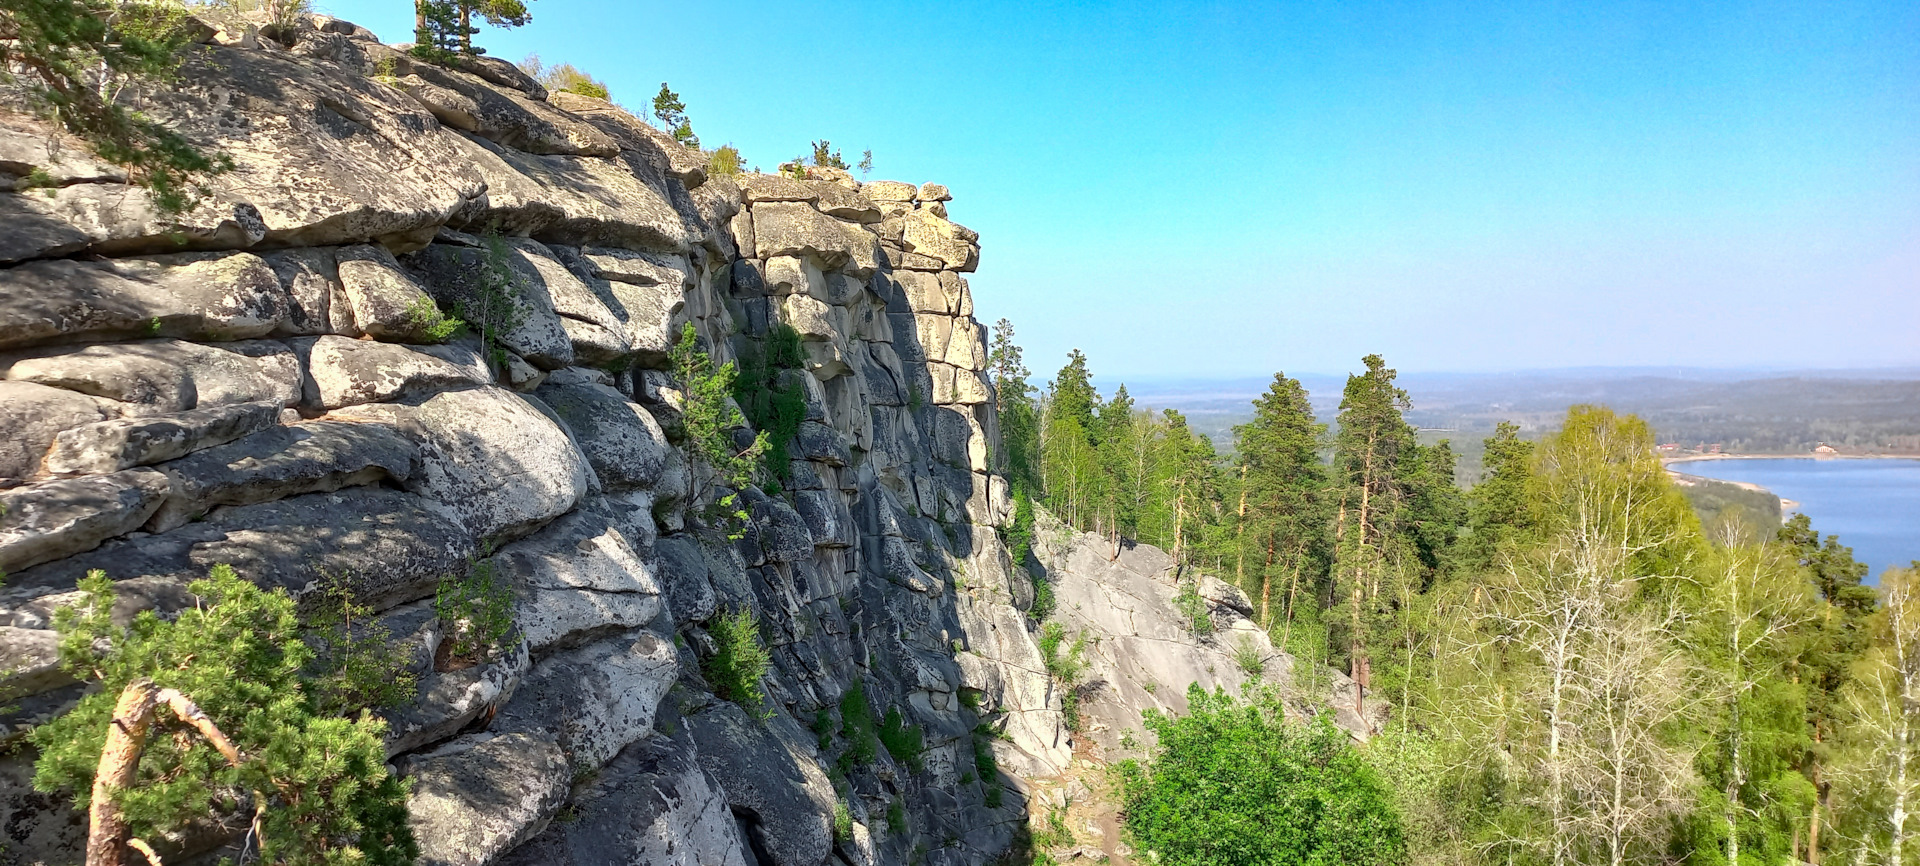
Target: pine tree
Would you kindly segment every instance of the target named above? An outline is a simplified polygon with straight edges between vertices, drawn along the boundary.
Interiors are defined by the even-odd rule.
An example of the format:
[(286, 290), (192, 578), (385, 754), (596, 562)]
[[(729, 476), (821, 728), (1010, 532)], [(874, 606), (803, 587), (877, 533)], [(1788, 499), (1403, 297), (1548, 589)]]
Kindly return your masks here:
[(1035, 388), (1029, 384), (1030, 371), (1024, 366), (1022, 348), (1014, 342), (1015, 334), (1013, 324), (1003, 317), (994, 324), (988, 367), (994, 385), (995, 407), (999, 419), (1002, 453), (1001, 467), (1015, 488), (1036, 493), (1040, 488), (1039, 418), (1034, 399)]
[(526, 4), (529, 0), (416, 0), (416, 53), (431, 59), (445, 61), (454, 53), (467, 57), (483, 55), (486, 49), (474, 47), (471, 37), (479, 32), (472, 20), (477, 16), (493, 27), (514, 28), (531, 23), (531, 13)]
[(1404, 463), (1415, 446), (1412, 428), (1404, 420), (1402, 413), (1411, 406), (1406, 392), (1394, 385), (1395, 374), (1377, 354), (1364, 357), (1366, 372), (1348, 377), (1340, 409), (1334, 455), (1334, 477), (1339, 489), (1335, 517), (1335, 577), (1343, 597), (1350, 676), (1365, 690), (1371, 685), (1373, 660), (1368, 656), (1371, 633), (1382, 630), (1383, 601), (1391, 601), (1391, 582), (1407, 564), (1400, 560), (1399, 535), (1408, 497), (1403, 478)]
[(671, 90), (666, 82), (662, 82), (660, 90), (652, 99), (652, 107), (654, 116), (661, 121), (663, 128), (680, 144), (690, 147), (699, 148), (699, 140), (692, 130), (690, 122), (685, 113), (686, 106), (678, 94)]
[(1494, 436), (1486, 439), (1483, 459), (1486, 475), (1467, 495), (1466, 531), (1457, 551), (1456, 568), (1462, 573), (1480, 573), (1499, 566), (1499, 557), (1531, 529), (1533, 522), (1527, 499), (1527, 488), (1534, 443), (1519, 438), (1519, 426), (1504, 421), (1499, 423)]
[(1811, 743), (1801, 768), (1817, 792), (1806, 821), (1805, 860), (1818, 865), (1822, 857), (1822, 829), (1832, 824), (1833, 786), (1827, 770), (1835, 755), (1837, 698), (1852, 676), (1852, 670), (1871, 647), (1870, 621), (1879, 604), (1875, 590), (1861, 583), (1869, 571), (1835, 535), (1824, 536), (1812, 529), (1808, 515), (1796, 514), (1778, 531), (1777, 540), (1790, 551), (1822, 605), (1810, 625), (1799, 661), (1807, 694), (1806, 722)]
[(1277, 373), (1267, 391), (1254, 401), (1254, 420), (1233, 429), (1240, 480), (1236, 564), (1243, 588), (1256, 597), (1262, 623), (1272, 629), (1276, 583), (1281, 594), (1282, 646), (1287, 645), (1304, 581), (1308, 600), (1319, 597), (1315, 590), (1332, 550), (1327, 531), (1326, 475), (1317, 453), (1327, 428), (1315, 421), (1305, 388), (1296, 380)]

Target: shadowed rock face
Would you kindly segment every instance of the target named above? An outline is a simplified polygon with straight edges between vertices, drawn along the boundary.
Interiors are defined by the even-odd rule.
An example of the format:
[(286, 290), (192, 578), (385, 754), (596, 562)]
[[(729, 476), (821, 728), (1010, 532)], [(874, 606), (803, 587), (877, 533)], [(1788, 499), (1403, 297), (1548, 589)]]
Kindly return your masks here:
[[(978, 262), (978, 236), (948, 219), (945, 187), (847, 178), (708, 177), (705, 158), (604, 101), (546, 92), (499, 60), (446, 69), (418, 63), (347, 22), (312, 15), (275, 42), (218, 19), (176, 88), (137, 97), (140, 108), (235, 161), (206, 206), (167, 226), (120, 170), (44, 144), (48, 130), (0, 113), (0, 190), (37, 168), (62, 181), (52, 194), (0, 191), (0, 566), (0, 665), (16, 724), (61, 711), (79, 691), (53, 664), (53, 616), (88, 570), (103, 569), (119, 586), (118, 618), (193, 605), (185, 585), (219, 563), (299, 597), (339, 584), (374, 611), (421, 681), (413, 702), (385, 709), (394, 764), (414, 780), (413, 820), (428, 864), (984, 864), (1003, 856), (1025, 818), (1027, 780), (1062, 773), (1075, 745), (1035, 642), (1029, 576), (1011, 569), (997, 530), (1010, 516), (1006, 482), (990, 472), (996, 437), (983, 337), (964, 276)], [(1104, 746), (1147, 705), (1173, 706), (1187, 678), (1234, 685), (1220, 641), (1244, 631), (1245, 602), (1220, 592), (1221, 636), (1199, 641), (1171, 629), (1163, 564), (1142, 548), (1111, 564), (1069, 544), (1053, 571), (1075, 629), (1102, 632), (1093, 738)], [(717, 364), (737, 360), (781, 323), (802, 335), (803, 363), (778, 375), (806, 396), (782, 485), (726, 492), (682, 444), (682, 387), (665, 368), (672, 343), (689, 323)], [(65, 801), (24, 785), (33, 754), (0, 757), (1, 860), (77, 862), (83, 827)], [(478, 571), (496, 576), (515, 615), (510, 643), (473, 665), (451, 662), (432, 600), (446, 579)], [(771, 658), (759, 710), (721, 700), (709, 678), (716, 617), (750, 611)], [(922, 754), (845, 762), (856, 687), (876, 722), (891, 710), (923, 734)], [(430, 302), (470, 327), (429, 346)], [(976, 778), (975, 750), (994, 753), (1002, 778)], [(1270, 680), (1286, 683), (1287, 660), (1267, 648)]]

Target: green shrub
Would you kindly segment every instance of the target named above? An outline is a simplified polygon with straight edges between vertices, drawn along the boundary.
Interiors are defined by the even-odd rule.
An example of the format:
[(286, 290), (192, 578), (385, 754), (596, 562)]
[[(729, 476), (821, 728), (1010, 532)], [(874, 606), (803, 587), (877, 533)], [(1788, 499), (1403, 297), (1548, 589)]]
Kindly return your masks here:
[(920, 770), (924, 746), (922, 731), (916, 726), (908, 723), (897, 707), (890, 707), (887, 712), (878, 731), (878, 738), (895, 761)]
[(138, 784), (114, 794), (135, 838), (153, 839), (183, 832), (211, 817), (239, 811), (245, 795), (268, 806), (254, 816), (261, 861), (286, 864), (410, 864), (419, 853), (407, 825), (406, 786), (387, 771), (383, 721), (366, 714), (348, 720), (321, 712), (305, 675), (315, 658), (300, 636), (294, 602), (280, 588), (265, 593), (222, 564), (188, 588), (200, 601), (170, 622), (144, 610), (123, 630), (112, 624), (113, 584), (98, 570), (80, 581), (81, 601), (54, 614), (63, 669), (93, 686), (71, 711), (35, 729), (29, 736), (41, 753), (35, 767), (34, 788), (46, 794), (68, 793), (77, 809), (86, 810), (116, 703), (127, 685), (143, 678), (185, 694), (245, 756), (238, 766), (230, 765), (212, 745), (196, 735), (149, 737), (139, 763)]
[(1160, 739), (1156, 754), (1145, 767), (1132, 760), (1120, 764), (1126, 827), (1134, 845), (1149, 860), (1173, 866), (1213, 866), (1217, 864), (1399, 864), (1407, 859), (1402, 830), (1389, 790), (1352, 747), (1348, 737), (1323, 717), (1309, 727), (1287, 722), (1280, 702), (1266, 697), (1242, 704), (1221, 690), (1210, 695), (1196, 684), (1188, 690), (1190, 714), (1176, 719), (1148, 710), (1145, 723)]
[(834, 806), (833, 815), (833, 836), (838, 843), (852, 840), (852, 827), (853, 823), (849, 806), (845, 800), (837, 800)]
[(1246, 673), (1252, 676), (1258, 676), (1264, 670), (1265, 664), (1264, 654), (1251, 636), (1243, 633), (1236, 641), (1234, 649), (1234, 659), (1237, 665)]
[(514, 629), (512, 589), (490, 557), (469, 559), (464, 573), (445, 577), (438, 584), (435, 601), (435, 612), (445, 633), (440, 651), (442, 668), (482, 664), (496, 659), (511, 647)]
[(408, 323), (414, 331), (414, 335), (420, 342), (434, 344), (443, 343), (457, 335), (466, 325), (460, 318), (447, 316), (432, 299), (423, 294), (415, 298), (406, 310)]
[(739, 175), (743, 169), (740, 153), (736, 147), (730, 144), (726, 144), (709, 153), (708, 174), (715, 177), (730, 178)]
[(417, 683), (405, 653), (396, 645), (387, 629), (373, 621), (371, 608), (358, 603), (345, 581), (332, 578), (323, 588), (314, 610), (306, 617), (307, 629), (302, 638), (314, 655), (306, 673), (316, 710), (324, 715), (349, 715), (360, 710), (401, 706), (415, 699)]
[(750, 609), (743, 608), (735, 612), (718, 616), (708, 628), (716, 646), (715, 653), (703, 662), (703, 672), (719, 696), (739, 705), (750, 713), (764, 718), (771, 717), (771, 711), (765, 711), (763, 679), (770, 665), (770, 655), (761, 642), (756, 618)]
[(1066, 639), (1066, 630), (1060, 622), (1050, 622), (1043, 625), (1039, 648), (1049, 673), (1062, 683), (1070, 685), (1077, 684), (1085, 669), (1084, 655), (1086, 644), (1085, 635), (1077, 636), (1070, 644)]
[(904, 801), (897, 797), (889, 803), (886, 817), (889, 833), (898, 834), (904, 832), (907, 828), (905, 814)]
[(1197, 592), (1197, 581), (1183, 581), (1173, 601), (1176, 609), (1182, 616), (1187, 626), (1194, 634), (1203, 636), (1213, 633), (1214, 626), (1205, 600)]
[(817, 711), (810, 729), (817, 737), (819, 750), (825, 753), (831, 746), (831, 740), (835, 727), (829, 710), (824, 707)]
[(824, 140), (814, 140), (812, 144), (812, 162), (814, 166), (846, 170), (850, 167), (841, 156), (840, 152), (832, 147), (830, 141)]
[(862, 766), (872, 763), (877, 756), (879, 745), (868, 700), (862, 682), (856, 681), (842, 698), (840, 705), (842, 732), (847, 741), (847, 750), (842, 756), (854, 766)]
[[(698, 460), (711, 468), (721, 481), (737, 489), (752, 483), (754, 472), (769, 447), (767, 434), (762, 430), (745, 450), (736, 450), (731, 434), (732, 429), (744, 422), (731, 397), (736, 376), (735, 364), (728, 362), (716, 368), (708, 354), (699, 348), (696, 327), (690, 322), (685, 325), (671, 353), (671, 369), (683, 388), (681, 409), (682, 445), (690, 462)], [(737, 494), (727, 494), (716, 502), (717, 510), (734, 522), (736, 539), (747, 515), (737, 505)], [(696, 503), (703, 498), (703, 491), (695, 491), (693, 499)]]
[(489, 233), (483, 237), (485, 247), (476, 275), (475, 291), (472, 298), (455, 305), (456, 313), (479, 337), (489, 360), (497, 371), (505, 370), (507, 350), (502, 338), (524, 323), (525, 313), (519, 304), (520, 290), (519, 279), (511, 267), (509, 246), (497, 233)]
[(798, 376), (786, 375), (787, 371), (803, 369), (804, 354), (799, 333), (785, 322), (773, 326), (766, 340), (749, 343), (742, 353), (737, 375), (732, 384), (732, 394), (751, 426), (765, 437), (766, 445), (761, 462), (768, 475), (782, 481), (789, 478), (791, 469), (789, 448), (806, 415), (805, 388)]

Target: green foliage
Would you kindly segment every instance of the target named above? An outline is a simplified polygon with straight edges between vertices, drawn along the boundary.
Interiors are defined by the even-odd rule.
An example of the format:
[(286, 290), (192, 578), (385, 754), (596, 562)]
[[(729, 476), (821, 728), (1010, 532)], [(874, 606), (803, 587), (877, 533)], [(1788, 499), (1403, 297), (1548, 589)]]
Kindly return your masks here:
[(863, 176), (870, 175), (873, 169), (873, 155), (871, 149), (867, 149), (863, 151), (862, 158), (856, 166)]
[(1233, 657), (1236, 664), (1242, 671), (1251, 676), (1259, 676), (1265, 668), (1264, 654), (1252, 636), (1242, 633), (1236, 641), (1233, 650)]
[(189, 824), (242, 809), (244, 795), (262, 802), (255, 840), (265, 862), (292, 864), (410, 864), (419, 853), (407, 825), (404, 784), (386, 770), (383, 722), (365, 713), (354, 720), (327, 715), (316, 704), (303, 676), (315, 659), (301, 639), (293, 601), (280, 589), (264, 593), (221, 564), (188, 588), (201, 602), (171, 622), (143, 610), (124, 631), (112, 624), (113, 586), (102, 571), (91, 572), (80, 584), (80, 603), (55, 612), (62, 667), (79, 679), (96, 684), (70, 712), (33, 730), (31, 740), (40, 751), (33, 784), (41, 793), (70, 795), (77, 809), (86, 809), (114, 707), (126, 685), (143, 678), (187, 695), (240, 749), (244, 760), (235, 768), (198, 736), (154, 736), (147, 741), (136, 786), (114, 794), (136, 837), (151, 839), (186, 830)]
[(898, 834), (904, 832), (907, 828), (903, 799), (896, 798), (889, 803), (886, 815), (887, 826), (890, 833)]
[(489, 25), (500, 28), (514, 28), (531, 23), (531, 13), (525, 4), (532, 0), (416, 0), (416, 45), (412, 53), (428, 61), (457, 65), (462, 58), (486, 54), (485, 49), (474, 46), (471, 37), (481, 31), (472, 22), (476, 15)]
[(314, 610), (307, 616), (304, 640), (314, 656), (305, 673), (316, 712), (330, 716), (346, 716), (363, 709), (393, 708), (412, 702), (418, 685), (408, 658), (385, 627), (373, 619), (371, 607), (358, 603), (346, 581), (335, 579), (323, 586)]
[(743, 608), (735, 612), (722, 614), (710, 623), (708, 630), (715, 644), (715, 653), (702, 661), (703, 673), (718, 695), (741, 706), (751, 714), (771, 717), (771, 710), (766, 710), (763, 680), (772, 660), (761, 641), (756, 617), (750, 609)]
[(491, 558), (469, 559), (465, 572), (444, 577), (438, 584), (435, 600), (435, 612), (445, 632), (441, 649), (449, 665), (482, 664), (496, 659), (512, 647), (514, 628), (514, 607), (512, 589)]
[[(671, 353), (671, 369), (683, 388), (680, 411), (684, 450), (689, 460), (702, 462), (712, 469), (720, 481), (737, 489), (743, 488), (752, 483), (755, 470), (770, 447), (767, 432), (761, 430), (746, 449), (735, 449), (731, 431), (743, 424), (744, 420), (732, 399), (736, 370), (731, 361), (716, 369), (707, 353), (701, 350), (694, 325), (690, 322), (685, 325)], [(738, 527), (748, 516), (736, 506), (737, 494), (727, 494), (718, 500), (717, 505)], [(695, 503), (702, 501), (703, 494), (696, 490)]]
[(847, 745), (843, 758), (853, 766), (864, 766), (876, 760), (880, 744), (874, 725), (871, 709), (861, 682), (856, 680), (852, 686), (843, 696), (839, 705), (842, 729)]
[(565, 92), (608, 101), (611, 95), (605, 84), (569, 63), (544, 64), (537, 54), (531, 54), (517, 65), (549, 91)]
[(1181, 615), (1184, 625), (1195, 634), (1204, 636), (1213, 633), (1214, 627), (1206, 600), (1199, 595), (1196, 580), (1182, 581), (1178, 590), (1172, 600), (1176, 611)]
[(833, 835), (836, 842), (846, 842), (852, 840), (852, 828), (853, 822), (849, 806), (845, 800), (837, 800), (834, 806), (832, 821)]
[(743, 166), (739, 150), (733, 145), (729, 143), (709, 152), (708, 171), (710, 176), (725, 178), (735, 177), (742, 172)]
[(103, 0), (26, 0), (0, 5), (0, 84), (15, 88), (30, 107), (87, 143), (103, 160), (127, 167), (132, 180), (146, 189), (156, 210), (165, 217), (181, 216), (211, 192), (206, 182), (233, 167), (228, 156), (210, 156), (167, 126), (122, 104), (120, 96), (150, 85), (164, 86), (176, 77), (192, 35), (184, 8), (170, 3)]
[(693, 132), (690, 122), (685, 113), (686, 106), (678, 94), (671, 90), (666, 82), (662, 82), (659, 92), (652, 99), (652, 111), (663, 127), (679, 144), (698, 149), (700, 140)]
[(1255, 699), (1243, 704), (1222, 692), (1210, 695), (1196, 685), (1189, 689), (1190, 714), (1174, 719), (1149, 711), (1146, 726), (1159, 737), (1159, 749), (1146, 766), (1130, 761), (1121, 766), (1127, 829), (1134, 846), (1151, 861), (1177, 866), (1236, 866), (1240, 864), (1398, 864), (1406, 859), (1406, 845), (1390, 791), (1350, 745), (1347, 735), (1323, 718), (1308, 727), (1288, 723), (1277, 700)]
[(877, 731), (879, 740), (896, 762), (902, 763), (917, 770), (921, 767), (921, 760), (924, 750), (923, 732), (918, 727), (908, 722), (897, 707), (890, 707)]
[(519, 276), (512, 269), (509, 245), (495, 232), (483, 236), (484, 250), (474, 274), (473, 290), (470, 297), (455, 304), (456, 315), (478, 336), (490, 362), (496, 371), (504, 370), (507, 363), (507, 349), (503, 341), (504, 336), (524, 324), (526, 312), (521, 305)]
[(831, 147), (830, 141), (824, 140), (814, 140), (812, 144), (812, 165), (819, 167), (845, 170), (850, 167), (841, 156), (839, 151)]
[(1038, 645), (1048, 672), (1061, 687), (1062, 711), (1068, 730), (1080, 730), (1079, 702), (1081, 697), (1079, 687), (1086, 668), (1085, 651), (1087, 640), (1083, 633), (1069, 642), (1063, 625), (1058, 622), (1045, 622)]
[(445, 315), (431, 298), (423, 294), (417, 297), (406, 309), (407, 321), (414, 331), (414, 335), (420, 342), (434, 344), (443, 343), (457, 335), (465, 327), (465, 323), (458, 318)]
[(732, 384), (732, 395), (752, 427), (761, 433), (767, 444), (761, 462), (768, 475), (782, 482), (790, 477), (791, 468), (789, 447), (806, 415), (805, 388), (802, 378), (789, 372), (803, 369), (805, 358), (799, 333), (787, 323), (776, 323), (764, 341), (750, 342), (742, 352), (738, 372)]

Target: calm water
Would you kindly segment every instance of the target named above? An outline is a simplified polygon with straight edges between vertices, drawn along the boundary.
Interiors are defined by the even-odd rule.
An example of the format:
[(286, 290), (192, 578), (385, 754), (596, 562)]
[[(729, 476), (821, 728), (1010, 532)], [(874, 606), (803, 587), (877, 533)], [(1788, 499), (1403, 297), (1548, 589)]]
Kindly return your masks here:
[(1759, 484), (1781, 497), (1799, 502), (1798, 510), (1812, 517), (1813, 528), (1825, 535), (1838, 534), (1842, 543), (1852, 547), (1856, 558), (1870, 565), (1875, 576), (1889, 566), (1904, 565), (1920, 557), (1920, 460), (1896, 459), (1854, 459), (1762, 458), (1693, 461), (1671, 465), (1675, 471), (1710, 478)]

